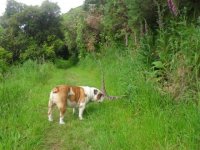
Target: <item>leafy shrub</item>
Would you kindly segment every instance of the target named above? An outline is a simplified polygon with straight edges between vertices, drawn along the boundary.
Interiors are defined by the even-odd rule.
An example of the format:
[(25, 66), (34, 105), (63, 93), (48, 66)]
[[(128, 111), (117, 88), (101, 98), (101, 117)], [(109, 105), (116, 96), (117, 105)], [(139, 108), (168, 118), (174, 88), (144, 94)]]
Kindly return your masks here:
[(5, 48), (0, 47), (0, 74), (4, 73), (8, 68), (8, 65), (11, 63), (12, 59), (12, 53), (9, 52), (4, 49)]
[(141, 42), (140, 48), (140, 52), (143, 56), (143, 61), (149, 64), (152, 68), (151, 77), (157, 78), (156, 80), (160, 82), (163, 87), (165, 91), (170, 92), (175, 99), (193, 99), (195, 102), (198, 97), (199, 85), (200, 67), (199, 69), (200, 63), (200, 40), (199, 42), (200, 36), (200, 29), (199, 25), (196, 25), (192, 23), (187, 23), (184, 16), (177, 21), (170, 21), (167, 25), (165, 29), (158, 31), (156, 35), (146, 35)]

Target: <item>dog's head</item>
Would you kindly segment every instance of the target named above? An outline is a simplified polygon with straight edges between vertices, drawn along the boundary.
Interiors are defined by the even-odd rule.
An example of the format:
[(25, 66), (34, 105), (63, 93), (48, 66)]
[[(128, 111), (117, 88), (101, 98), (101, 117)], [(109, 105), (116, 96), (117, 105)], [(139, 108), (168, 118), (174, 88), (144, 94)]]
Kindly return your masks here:
[(93, 87), (93, 92), (94, 96), (93, 94), (93, 100), (92, 101), (102, 102), (103, 101), (105, 96), (102, 92), (103, 91), (98, 90), (100, 89), (94, 88)]

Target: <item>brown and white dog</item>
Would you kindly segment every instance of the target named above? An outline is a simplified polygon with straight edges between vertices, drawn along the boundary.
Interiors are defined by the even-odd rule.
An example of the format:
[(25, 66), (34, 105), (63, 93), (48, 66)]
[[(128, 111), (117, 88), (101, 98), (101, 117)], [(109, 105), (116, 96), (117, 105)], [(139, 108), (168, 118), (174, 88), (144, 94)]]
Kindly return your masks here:
[(83, 86), (73, 86), (63, 85), (59, 85), (51, 90), (50, 95), (48, 107), (49, 107), (48, 112), (48, 117), (49, 121), (53, 121), (52, 114), (52, 110), (54, 105), (58, 105), (57, 106), (60, 111), (60, 118), (59, 122), (60, 124), (64, 124), (64, 115), (66, 110), (66, 106), (69, 107), (73, 108), (73, 113), (75, 113), (75, 109), (79, 109), (79, 119), (81, 120), (83, 119), (82, 115), (87, 103), (91, 101), (95, 101), (102, 102), (104, 98), (104, 94), (98, 89), (93, 87)]

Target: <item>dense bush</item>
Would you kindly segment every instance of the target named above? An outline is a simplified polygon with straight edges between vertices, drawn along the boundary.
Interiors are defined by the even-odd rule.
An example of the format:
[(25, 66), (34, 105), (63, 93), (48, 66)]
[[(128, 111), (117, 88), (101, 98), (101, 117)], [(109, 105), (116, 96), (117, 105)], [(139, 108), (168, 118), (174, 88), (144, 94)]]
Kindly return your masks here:
[(12, 59), (12, 53), (9, 52), (4, 49), (5, 48), (0, 47), (0, 74), (3, 73), (7, 70), (8, 65), (11, 63)]
[(189, 100), (193, 99), (195, 102), (199, 98), (198, 95), (199, 87), (200, 67), (199, 69), (200, 63), (199, 59), (200, 53), (200, 46), (199, 42), (200, 30), (199, 26), (192, 23), (187, 23), (187, 19), (186, 21), (184, 17), (177, 21), (171, 21), (166, 25), (165, 29), (159, 30), (156, 35), (146, 35), (141, 42), (140, 52), (143, 56), (143, 61), (151, 66), (152, 66), (152, 71), (151, 76), (159, 81), (163, 87), (165, 91), (170, 92), (176, 99), (183, 98)]
[[(44, 1), (41, 6), (27, 6), (21, 3), (16, 2), (13, 0), (8, 0), (7, 7), (5, 13), (0, 20), (0, 45), (3, 49), (0, 54), (1, 70), (6, 70), (7, 64), (18, 62), (23, 62), (30, 59), (42, 61), (46, 60), (55, 61), (58, 66), (67, 67), (72, 65), (79, 60), (87, 56), (87, 53), (94, 53), (99, 54), (103, 46), (110, 46), (114, 43), (123, 48), (119, 51), (127, 51), (124, 47), (127, 47), (129, 51), (139, 52), (142, 56), (143, 63), (147, 65), (150, 70), (148, 74), (149, 76), (159, 82), (165, 91), (169, 91), (177, 99), (184, 97), (189, 97), (188, 93), (195, 95), (192, 99), (196, 99), (199, 91), (199, 39), (199, 10), (200, 5), (198, 0), (145, 0), (141, 2), (140, 0), (114, 0), (106, 1), (86, 0), (83, 6), (73, 9), (61, 17), (59, 8), (57, 4), (48, 1)], [(113, 54), (117, 53), (113, 51)]]

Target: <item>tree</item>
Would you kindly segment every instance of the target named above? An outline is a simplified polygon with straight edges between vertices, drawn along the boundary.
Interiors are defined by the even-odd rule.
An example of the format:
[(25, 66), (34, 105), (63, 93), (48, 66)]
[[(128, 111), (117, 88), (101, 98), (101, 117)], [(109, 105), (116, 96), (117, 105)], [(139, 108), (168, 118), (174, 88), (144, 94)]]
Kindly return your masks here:
[(78, 55), (79, 54), (85, 51), (86, 51), (85, 44), (85, 42), (83, 38), (84, 31), (83, 33), (84, 25), (84, 20), (86, 13), (82, 8), (83, 7), (77, 7), (79, 8), (71, 9), (67, 14), (63, 15), (63, 21), (65, 36), (65, 42), (68, 48), (70, 56), (77, 57)]
[[(42, 55), (46, 59), (55, 58), (55, 53), (60, 50), (65, 51), (64, 45), (62, 41), (64, 37), (61, 27), (62, 27), (61, 23), (60, 10), (59, 6), (55, 3), (48, 1), (44, 1), (41, 6), (26, 6), (13, 0), (8, 0), (7, 8), (5, 13), (1, 19), (1, 24), (4, 29), (3, 35), (0, 41), (1, 46), (8, 51), (12, 52), (13, 62), (22, 59), (36, 59)], [(59, 46), (54, 45), (59, 45), (56, 43), (63, 44)]]
[(18, 15), (18, 18), (20, 26), (21, 31), (23, 32), (30, 37), (32, 37), (36, 40), (39, 45), (42, 45), (47, 39), (49, 35), (54, 35), (58, 38), (62, 39), (64, 37), (61, 30), (61, 25), (60, 10), (59, 6), (55, 3), (50, 2), (48, 1), (44, 1), (41, 6), (41, 7), (34, 6), (30, 6), (26, 8), (23, 12)]
[(17, 2), (14, 0), (7, 0), (7, 4), (6, 8), (5, 13), (4, 15), (9, 18), (10, 17), (13, 15), (18, 14), (16, 13), (21, 13), (24, 9), (26, 6), (25, 4)]
[(106, 40), (111, 38), (112, 39), (119, 41), (125, 41), (125, 44), (127, 47), (128, 43), (128, 36), (131, 31), (128, 25), (128, 9), (126, 4), (124, 0), (110, 0), (112, 1), (107, 1), (104, 7), (103, 25), (104, 27), (105, 36)]

